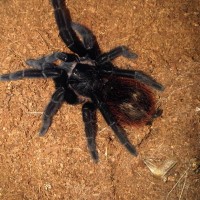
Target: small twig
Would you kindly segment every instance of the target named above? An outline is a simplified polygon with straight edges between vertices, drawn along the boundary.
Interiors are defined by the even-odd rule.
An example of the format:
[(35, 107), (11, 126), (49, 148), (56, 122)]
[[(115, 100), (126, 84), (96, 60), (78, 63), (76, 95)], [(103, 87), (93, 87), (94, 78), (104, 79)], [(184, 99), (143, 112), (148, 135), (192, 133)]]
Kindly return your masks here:
[(106, 127), (102, 128), (99, 132), (99, 133), (103, 132), (107, 129), (109, 128)]
[(33, 112), (26, 112), (29, 114), (43, 114), (43, 112), (37, 112), (31, 111)]
[(105, 154), (106, 160), (108, 160), (108, 147), (106, 145)]
[(175, 188), (181, 180), (187, 173), (189, 171), (190, 167), (189, 166), (179, 179), (174, 185), (167, 195), (166, 198), (166, 200), (167, 200), (170, 194)]
[(49, 50), (50, 48), (49, 44), (40, 32), (41, 31), (36, 30), (36, 31), (40, 36), (46, 45)]
[(145, 136), (137, 143), (136, 147), (140, 147), (145, 140), (146, 140), (151, 136), (152, 132), (152, 128), (150, 126), (148, 133), (147, 131), (147, 135), (146, 133)]
[[(172, 95), (173, 97), (173, 94), (179, 91), (183, 91), (181, 90), (188, 88), (189, 86), (193, 86), (194, 84), (195, 83), (191, 83), (187, 85), (180, 88), (175, 89), (165, 98), (163, 98), (163, 101), (167, 101), (170, 97), (171, 98)], [(171, 87), (171, 86), (170, 85), (170, 87)]]
[(185, 177), (185, 178), (181, 192), (179, 198), (179, 200), (181, 200), (182, 195), (186, 184), (187, 175), (187, 171)]

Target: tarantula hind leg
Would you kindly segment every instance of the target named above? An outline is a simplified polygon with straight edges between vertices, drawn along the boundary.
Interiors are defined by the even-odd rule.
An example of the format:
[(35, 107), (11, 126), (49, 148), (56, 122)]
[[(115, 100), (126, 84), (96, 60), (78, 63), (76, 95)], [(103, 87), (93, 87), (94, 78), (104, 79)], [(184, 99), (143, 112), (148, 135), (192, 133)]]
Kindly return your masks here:
[(98, 95), (94, 94), (93, 96), (92, 94), (92, 99), (95, 103), (99, 109), (108, 125), (109, 125), (116, 135), (121, 143), (122, 143), (132, 155), (137, 156), (137, 153), (135, 148), (130, 142), (126, 136), (126, 133), (124, 129), (119, 125), (114, 117), (110, 111), (108, 107), (101, 99)]
[(142, 83), (152, 87), (153, 88), (157, 90), (162, 91), (164, 90), (164, 86), (159, 83), (156, 81), (151, 77), (147, 75), (140, 71), (134, 70), (126, 70), (112, 67), (104, 68), (102, 67), (100, 70), (101, 73), (103, 74), (107, 74), (107, 75), (111, 74), (118, 77), (131, 78), (136, 80)]
[(118, 76), (130, 78), (133, 78), (139, 81), (156, 89), (157, 90), (162, 91), (164, 90), (164, 86), (159, 83), (156, 81), (151, 77), (147, 75), (140, 71), (126, 70), (116, 69), (115, 71), (114, 69), (114, 74)]
[(106, 53), (101, 54), (97, 59), (97, 63), (99, 64), (103, 64), (107, 62), (111, 61), (116, 58), (120, 56), (124, 56), (124, 57), (132, 59), (136, 59), (138, 57), (137, 54), (136, 54), (132, 52), (125, 46), (119, 46), (115, 48)]
[(63, 101), (64, 97), (64, 92), (65, 92), (64, 88), (61, 87), (57, 89), (52, 96), (50, 101), (45, 110), (43, 114), (42, 126), (40, 130), (39, 135), (42, 136), (46, 133), (51, 124), (52, 120), (53, 117), (61, 105)]
[(97, 162), (98, 160), (98, 153), (96, 149), (96, 145), (95, 140), (97, 129), (96, 120), (97, 122), (96, 115), (96, 109), (94, 105), (95, 104), (89, 103), (85, 103), (82, 108), (82, 113), (83, 119), (85, 126), (85, 130), (87, 141), (88, 147), (91, 155), (94, 161)]
[(64, 62), (79, 62), (79, 57), (74, 54), (69, 54), (62, 52), (55, 52), (49, 55), (43, 56), (37, 59), (30, 59), (26, 60), (26, 64), (34, 68), (41, 69), (47, 68), (48, 67), (48, 63), (52, 63), (58, 60), (60, 60)]

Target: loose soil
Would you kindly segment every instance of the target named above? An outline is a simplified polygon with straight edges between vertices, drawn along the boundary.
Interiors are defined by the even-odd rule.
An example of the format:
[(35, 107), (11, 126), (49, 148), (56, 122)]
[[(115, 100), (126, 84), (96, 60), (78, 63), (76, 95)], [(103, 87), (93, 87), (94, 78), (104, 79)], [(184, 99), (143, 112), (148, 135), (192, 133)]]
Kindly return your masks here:
[[(53, 82), (49, 80), (24, 80), (0, 83), (0, 199), (5, 200), (39, 199), (43, 200), (72, 199), (150, 200), (163, 199), (200, 200), (200, 179), (199, 170), (200, 148), (200, 127), (199, 123), (200, 109), (200, 19), (200, 2), (196, 0), (171, 0), (165, 1), (157, 0), (97, 0), (77, 1), (68, 0), (67, 5), (70, 10), (73, 21), (81, 23), (90, 28), (96, 36), (102, 50), (107, 51), (119, 45), (126, 45), (140, 56), (135, 62), (121, 57), (113, 62), (121, 68), (141, 70), (150, 75), (165, 86), (165, 92), (155, 92), (157, 100), (157, 106), (163, 109), (163, 116), (156, 119), (151, 126), (137, 127), (125, 126), (130, 141), (135, 144), (139, 153), (139, 157), (134, 157), (127, 152), (104, 121), (102, 117), (98, 112), (98, 130), (97, 141), (100, 160), (96, 165), (91, 159), (87, 149), (81, 113), (81, 105), (75, 106), (63, 105), (55, 117), (52, 125), (45, 137), (38, 136), (42, 113), (54, 90)], [(22, 0), (0, 0), (0, 7), (0, 73), (13, 72), (27, 67), (25, 60), (37, 57), (57, 51), (64, 51), (69, 52), (59, 37), (57, 27), (54, 20), (53, 11), (49, 0), (36, 0), (32, 1)], [(167, 173), (165, 180), (154, 176), (143, 161), (150, 161), (157, 166), (162, 165), (168, 160), (176, 160), (177, 164)]]

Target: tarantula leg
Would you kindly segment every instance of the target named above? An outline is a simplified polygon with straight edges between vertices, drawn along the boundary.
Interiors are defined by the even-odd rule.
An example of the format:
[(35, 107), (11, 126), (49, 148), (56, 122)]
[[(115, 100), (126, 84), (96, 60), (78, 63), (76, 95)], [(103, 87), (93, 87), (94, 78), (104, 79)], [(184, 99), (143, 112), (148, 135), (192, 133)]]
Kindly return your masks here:
[(107, 66), (104, 68), (100, 68), (100, 73), (106, 74), (108, 75), (112, 75), (120, 77), (128, 78), (132, 78), (139, 81), (140, 82), (152, 87), (153, 88), (157, 90), (162, 91), (164, 90), (164, 86), (156, 81), (151, 77), (147, 75), (140, 71), (130, 70), (119, 69), (111, 66)]
[(89, 103), (85, 103), (82, 108), (82, 113), (83, 119), (85, 126), (85, 130), (87, 141), (88, 147), (92, 157), (96, 163), (98, 160), (98, 153), (96, 149), (96, 145), (95, 140), (97, 130), (96, 119), (96, 109), (94, 105), (95, 104)]
[(124, 129), (119, 125), (114, 117), (110, 111), (108, 107), (104, 102), (99, 99), (101, 98), (94, 94), (92, 97), (93, 102), (96, 104), (103, 116), (108, 125), (109, 125), (116, 135), (121, 143), (126, 147), (129, 152), (135, 156), (137, 156), (137, 153), (135, 148), (130, 142), (126, 136), (126, 133)]
[(51, 124), (52, 120), (53, 117), (61, 105), (63, 101), (64, 97), (64, 88), (61, 87), (57, 89), (52, 96), (52, 97), (44, 112), (43, 117), (42, 126), (40, 130), (39, 135), (42, 136), (46, 133)]
[(48, 63), (52, 63), (56, 61), (57, 59), (58, 61), (58, 54), (61, 52), (55, 52), (49, 55), (43, 56), (37, 59), (30, 59), (26, 60), (26, 64), (32, 67), (36, 68), (41, 69), (45, 68), (45, 64)]
[(37, 59), (28, 59), (26, 62), (26, 64), (32, 67), (40, 69), (44, 69), (44, 68), (48, 67), (47, 63), (52, 63), (58, 60), (60, 60), (64, 62), (79, 62), (79, 57), (74, 54), (69, 54), (62, 52), (55, 52), (49, 55), (44, 56)]
[(113, 74), (118, 76), (130, 78), (133, 78), (139, 81), (156, 89), (157, 90), (163, 91), (164, 90), (164, 86), (163, 86), (159, 83), (154, 80), (154, 79), (147, 75), (142, 72), (138, 71), (128, 70), (114, 69)]
[(84, 47), (81, 42), (72, 28), (71, 24), (71, 20), (69, 10), (66, 8), (64, 0), (51, 0), (54, 9), (54, 13), (57, 25), (59, 30), (59, 34), (63, 41), (67, 46), (70, 50), (76, 53), (81, 57), (85, 56), (87, 54), (87, 50)]
[(106, 53), (101, 54), (97, 59), (98, 60), (96, 60), (98, 64), (103, 64), (107, 62), (111, 61), (116, 58), (120, 56), (124, 56), (124, 57), (132, 59), (136, 59), (138, 57), (137, 54), (134, 53), (130, 51), (127, 47), (123, 46), (119, 46), (115, 48)]
[(65, 101), (69, 104), (73, 105), (78, 104), (83, 102), (78, 98), (78, 97), (74, 91), (68, 87), (66, 87), (65, 90), (65, 95), (66, 93), (64, 100), (65, 98)]
[(72, 29), (78, 34), (76, 35), (81, 35), (78, 37), (80, 37), (84, 47), (87, 49), (87, 54), (88, 54), (90, 59), (95, 60), (101, 53), (100, 48), (96, 40), (96, 38), (90, 30), (86, 27), (77, 23), (72, 22)]
[(95, 42), (94, 37), (90, 30), (85, 27), (84, 26), (77, 23), (72, 22), (72, 29), (81, 36), (83, 44), (86, 49), (91, 49), (93, 48), (95, 43), (94, 44), (94, 40)]
[(55, 78), (60, 76), (62, 72), (61, 70), (49, 68), (50, 69), (39, 70), (41, 69), (28, 69), (11, 73), (0, 75), (0, 81), (6, 81), (17, 80), (25, 78)]

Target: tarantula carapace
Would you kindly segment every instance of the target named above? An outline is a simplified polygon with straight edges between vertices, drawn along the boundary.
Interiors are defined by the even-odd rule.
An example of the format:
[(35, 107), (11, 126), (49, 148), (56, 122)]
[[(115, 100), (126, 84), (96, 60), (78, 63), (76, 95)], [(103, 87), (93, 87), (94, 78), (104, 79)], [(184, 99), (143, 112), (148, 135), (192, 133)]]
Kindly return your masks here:
[(42, 126), (40, 130), (40, 135), (44, 135), (47, 131), (51, 124), (53, 117), (64, 101), (70, 104), (77, 104), (82, 103), (82, 115), (85, 126), (85, 131), (89, 150), (94, 161), (98, 161), (98, 153), (96, 147), (95, 139), (97, 130), (96, 110), (99, 109), (105, 120), (114, 132), (120, 141), (132, 155), (137, 155), (135, 147), (129, 141), (123, 128), (120, 124), (127, 123), (139, 123), (143, 122), (147, 123), (157, 115), (153, 95), (148, 86), (161, 91), (165, 88), (150, 77), (139, 71), (119, 69), (110, 62), (119, 56), (123, 56), (127, 58), (134, 59), (138, 57), (124, 46), (119, 46), (106, 53), (102, 53), (92, 32), (84, 26), (77, 23), (72, 22), (69, 11), (65, 6), (65, 0), (51, 0), (54, 9), (54, 13), (60, 36), (63, 41), (66, 45), (74, 54), (59, 52), (55, 52), (49, 55), (41, 57), (38, 59), (30, 59), (26, 61), (27, 65), (31, 66), (33, 69), (27, 69), (8, 74), (0, 75), (0, 81), (8, 81), (26, 78), (53, 78), (55, 85), (55, 91), (43, 114)]

